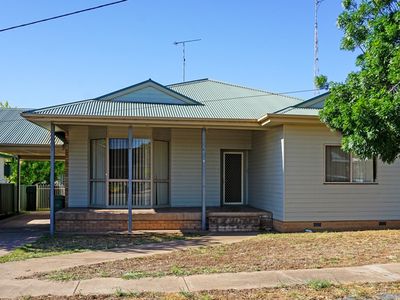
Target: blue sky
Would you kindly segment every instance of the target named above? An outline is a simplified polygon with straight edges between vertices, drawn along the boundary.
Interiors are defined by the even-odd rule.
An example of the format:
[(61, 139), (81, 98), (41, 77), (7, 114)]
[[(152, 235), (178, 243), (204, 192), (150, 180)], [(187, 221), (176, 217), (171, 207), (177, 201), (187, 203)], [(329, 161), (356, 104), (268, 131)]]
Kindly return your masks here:
[[(292, 0), (284, 1), (262, 0), (204, 0), (200, 1), (184, 0), (130, 0), (119, 5), (6, 32), (0, 33), (0, 101), (8, 100), (13, 106), (34, 108), (94, 97), (125, 87), (150, 78), (163, 84), (168, 84), (182, 81), (182, 50), (172, 43), (177, 40), (200, 38), (203, 40), (187, 46), (187, 80), (210, 78), (276, 92), (313, 89), (313, 0)], [(355, 54), (339, 50), (340, 39), (342, 34), (336, 27), (336, 19), (342, 8), (339, 0), (324, 0), (319, 13), (320, 73), (328, 75), (330, 80), (343, 81), (348, 73), (354, 69)], [(111, 0), (90, 0), (85, 1), (69, 0), (2, 0), (0, 4), (0, 28), (6, 27), (110, 2)], [(302, 98), (311, 97), (314, 93), (295, 94)]]

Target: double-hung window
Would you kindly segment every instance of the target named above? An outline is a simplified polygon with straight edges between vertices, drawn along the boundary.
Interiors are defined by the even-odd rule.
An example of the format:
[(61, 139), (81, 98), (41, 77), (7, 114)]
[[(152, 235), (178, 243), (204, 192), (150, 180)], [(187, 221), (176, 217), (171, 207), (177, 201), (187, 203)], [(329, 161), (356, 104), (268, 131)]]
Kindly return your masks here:
[(352, 183), (371, 183), (376, 182), (376, 159), (367, 159), (365, 160), (357, 157), (356, 155), (347, 153), (342, 150), (340, 146), (326, 146), (325, 151), (325, 182), (335, 182), (339, 183), (343, 182)]

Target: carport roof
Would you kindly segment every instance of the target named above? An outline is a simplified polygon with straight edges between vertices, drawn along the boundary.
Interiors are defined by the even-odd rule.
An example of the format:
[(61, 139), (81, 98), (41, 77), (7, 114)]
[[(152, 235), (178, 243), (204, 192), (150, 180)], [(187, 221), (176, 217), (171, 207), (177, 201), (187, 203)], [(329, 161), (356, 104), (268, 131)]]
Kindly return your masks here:
[[(22, 157), (40, 157), (44, 158), (49, 156), (50, 134), (48, 130), (37, 125), (27, 120), (20, 115), (22, 112), (28, 110), (25, 108), (0, 108), (0, 152), (16, 155), (20, 155)], [(61, 148), (63, 144), (62, 140), (56, 137), (56, 144), (57, 148)], [(58, 156), (62, 155), (58, 152)]]

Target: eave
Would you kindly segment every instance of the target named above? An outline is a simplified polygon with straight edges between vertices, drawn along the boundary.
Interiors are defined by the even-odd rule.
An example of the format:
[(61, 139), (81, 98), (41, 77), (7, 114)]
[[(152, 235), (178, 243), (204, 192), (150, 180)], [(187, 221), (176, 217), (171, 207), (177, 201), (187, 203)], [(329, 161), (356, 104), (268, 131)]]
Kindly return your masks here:
[(273, 126), (285, 124), (323, 124), (320, 120), (319, 116), (299, 115), (294, 115), (274, 114), (268, 114), (258, 119), (258, 123), (262, 126)]
[(116, 126), (125, 124), (129, 125), (163, 127), (175, 127), (198, 128), (204, 127), (211, 128), (227, 128), (250, 129), (261, 129), (259, 122), (255, 119), (236, 119), (196, 118), (171, 118), (149, 117), (132, 117), (110, 116), (71, 116), (49, 115), (43, 115), (24, 113), (21, 115), (28, 120), (41, 126), (49, 129), (50, 123), (70, 125), (111, 125)]

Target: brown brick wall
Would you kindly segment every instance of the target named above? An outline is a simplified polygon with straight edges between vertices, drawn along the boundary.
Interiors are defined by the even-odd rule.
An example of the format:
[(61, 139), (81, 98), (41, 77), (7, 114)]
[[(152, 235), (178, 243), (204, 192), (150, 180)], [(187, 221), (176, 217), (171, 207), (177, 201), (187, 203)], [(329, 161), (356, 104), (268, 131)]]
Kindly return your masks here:
[[(98, 232), (121, 231), (127, 231), (127, 221), (128, 217), (126, 213), (122, 212), (110, 212), (106, 213), (77, 211), (76, 213), (60, 211), (56, 213), (56, 231), (61, 232)], [(199, 218), (199, 214), (179, 214), (179, 217), (174, 214), (142, 214), (133, 216), (133, 230), (191, 230), (196, 231), (201, 229), (201, 219)], [(175, 219), (171, 219), (175, 216)]]
[[(127, 221), (117, 220), (56, 220), (56, 231), (61, 232), (92, 232), (127, 231)], [(133, 230), (189, 230), (197, 231), (201, 229), (201, 222), (191, 221), (133, 221)]]
[[(384, 221), (374, 220), (360, 221), (356, 220), (354, 221), (324, 221), (302, 222), (285, 222), (277, 220), (273, 220), (273, 227), (276, 231), (281, 232), (302, 232), (306, 229), (310, 229), (314, 231), (335, 231), (358, 230), (365, 230), (388, 229), (400, 229), (400, 220), (394, 220)], [(386, 226), (382, 223), (380, 226), (380, 222), (386, 222)], [(314, 226), (319, 225), (321, 226)]]

